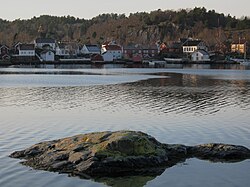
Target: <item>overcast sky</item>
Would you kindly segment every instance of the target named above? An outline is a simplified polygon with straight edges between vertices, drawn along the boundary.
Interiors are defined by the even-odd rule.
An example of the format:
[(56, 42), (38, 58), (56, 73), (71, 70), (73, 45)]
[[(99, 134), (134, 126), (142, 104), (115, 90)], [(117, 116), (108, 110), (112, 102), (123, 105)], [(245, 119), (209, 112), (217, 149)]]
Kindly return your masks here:
[(45, 15), (53, 15), (60, 16), (69, 15), (81, 18), (89, 19), (103, 13), (113, 13), (126, 14), (144, 11), (148, 12), (159, 9), (165, 10), (170, 9), (177, 10), (181, 8), (186, 8), (203, 7), (203, 6), (207, 9), (213, 9), (220, 13), (230, 14), (239, 18), (242, 16), (250, 16), (250, 0), (7, 0), (0, 0), (1, 4), (0, 9), (0, 18), (5, 19), (11, 20), (18, 19), (24, 19), (31, 18), (35, 16)]

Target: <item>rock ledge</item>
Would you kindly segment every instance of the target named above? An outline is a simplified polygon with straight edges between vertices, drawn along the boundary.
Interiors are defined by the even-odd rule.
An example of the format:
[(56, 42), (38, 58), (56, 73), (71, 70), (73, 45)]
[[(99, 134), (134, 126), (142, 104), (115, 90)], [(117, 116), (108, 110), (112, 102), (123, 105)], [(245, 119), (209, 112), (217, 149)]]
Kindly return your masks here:
[(161, 174), (166, 168), (174, 165), (179, 162), (184, 161), (188, 158), (196, 157), (201, 159), (205, 159), (213, 161), (230, 162), (240, 161), (250, 158), (250, 150), (247, 148), (242, 146), (222, 144), (206, 144), (194, 146), (177, 145), (169, 144), (163, 144), (159, 142), (151, 136), (141, 132), (129, 131), (119, 131), (115, 132), (101, 132), (78, 135), (61, 139), (38, 143), (24, 150), (14, 152), (9, 157), (25, 159), (22, 163), (37, 169), (60, 172), (61, 173), (68, 173), (71, 175), (77, 175), (85, 178), (103, 176), (145, 175), (154, 175)]

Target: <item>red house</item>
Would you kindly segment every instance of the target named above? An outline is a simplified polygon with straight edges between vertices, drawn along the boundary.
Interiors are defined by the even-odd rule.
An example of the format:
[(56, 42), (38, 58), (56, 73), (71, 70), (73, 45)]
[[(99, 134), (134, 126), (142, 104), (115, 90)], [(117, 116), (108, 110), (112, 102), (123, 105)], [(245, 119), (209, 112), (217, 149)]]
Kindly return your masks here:
[(133, 62), (138, 62), (143, 60), (143, 59), (156, 57), (158, 54), (158, 47), (156, 45), (148, 46), (134, 45), (130, 45), (132, 46), (127, 46), (123, 47), (123, 55), (125, 59), (135, 61)]

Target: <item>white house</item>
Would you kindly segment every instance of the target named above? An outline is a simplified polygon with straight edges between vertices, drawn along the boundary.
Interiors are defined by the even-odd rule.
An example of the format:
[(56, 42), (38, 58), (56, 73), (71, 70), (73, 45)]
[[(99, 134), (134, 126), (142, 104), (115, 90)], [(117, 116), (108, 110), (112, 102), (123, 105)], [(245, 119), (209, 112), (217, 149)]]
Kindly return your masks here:
[(122, 50), (121, 46), (114, 44), (110, 45), (103, 45), (101, 50), (102, 54), (106, 53), (108, 54), (112, 54), (114, 60), (121, 59), (122, 59)]
[(113, 54), (111, 53), (103, 53), (102, 55), (104, 63), (105, 62), (113, 62), (114, 60)]
[(70, 50), (69, 46), (65, 45), (67, 44), (62, 43), (58, 43), (58, 45), (56, 47), (56, 55), (61, 57), (65, 57), (63, 58), (68, 57), (70, 56)]
[(53, 50), (57, 49), (56, 48), (56, 43), (54, 39), (46, 38), (37, 38), (34, 42), (36, 48), (38, 48), (42, 49), (48, 47)]
[(207, 48), (204, 42), (200, 40), (187, 40), (183, 45), (183, 53), (191, 54), (196, 51), (199, 50), (203, 50), (207, 51)]
[(198, 61), (203, 62), (210, 61), (209, 55), (208, 52), (207, 52), (204, 50), (198, 50), (194, 52), (193, 52), (191, 56), (191, 60), (195, 62), (200, 62)]
[(17, 47), (18, 52), (18, 56), (34, 57), (35, 55), (35, 45), (33, 44), (19, 44)]
[(42, 51), (40, 55), (42, 56), (40, 57), (44, 60), (42, 61), (54, 61), (55, 59), (55, 55), (53, 51), (51, 50), (46, 50)]
[(101, 49), (97, 46), (99, 45), (83, 45), (82, 49), (81, 47), (80, 53), (85, 54), (100, 54), (101, 53)]

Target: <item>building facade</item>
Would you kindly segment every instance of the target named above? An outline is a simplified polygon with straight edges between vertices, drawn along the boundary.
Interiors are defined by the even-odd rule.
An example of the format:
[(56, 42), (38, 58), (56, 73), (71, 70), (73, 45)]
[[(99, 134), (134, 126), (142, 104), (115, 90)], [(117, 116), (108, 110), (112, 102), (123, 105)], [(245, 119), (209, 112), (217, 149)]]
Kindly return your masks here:
[(194, 52), (193, 52), (191, 56), (191, 60), (194, 62), (206, 62), (210, 61), (209, 55), (208, 52), (207, 52), (204, 50), (198, 50)]
[(18, 56), (29, 57), (34, 57), (35, 55), (35, 45), (33, 44), (19, 44), (17, 48), (18, 50)]
[(1, 45), (0, 43), (0, 59), (4, 60), (9, 59), (10, 59), (10, 55), (9, 52), (10, 50), (8, 46), (6, 45)]
[(103, 46), (101, 50), (102, 54), (106, 53), (107, 54), (111, 54), (113, 56), (113, 60), (117, 60), (122, 59), (122, 50), (121, 46), (114, 44), (110, 45), (107, 45)]
[(191, 54), (196, 51), (199, 50), (203, 50), (207, 51), (208, 50), (204, 42), (200, 40), (187, 40), (183, 45), (183, 53)]
[(46, 38), (37, 38), (34, 42), (36, 48), (42, 49), (44, 48), (48, 48), (48, 47), (52, 50), (56, 50), (56, 41), (54, 39)]
[(231, 46), (231, 52), (235, 52), (243, 54), (246, 52), (247, 44), (246, 42), (240, 42), (238, 43), (232, 43)]
[(43, 60), (44, 61), (50, 61), (50, 62), (55, 60), (55, 55), (53, 51), (51, 50), (46, 50), (42, 52), (41, 53), (41, 57)]

